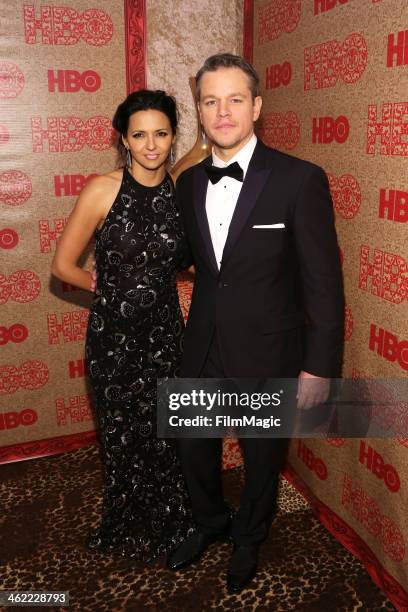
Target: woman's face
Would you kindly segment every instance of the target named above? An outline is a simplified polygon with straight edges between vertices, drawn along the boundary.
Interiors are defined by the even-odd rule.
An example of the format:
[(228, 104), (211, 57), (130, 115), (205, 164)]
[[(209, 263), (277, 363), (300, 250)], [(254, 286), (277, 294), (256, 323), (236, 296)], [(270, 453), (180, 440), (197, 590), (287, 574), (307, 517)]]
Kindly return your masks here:
[(126, 147), (130, 148), (132, 156), (132, 167), (138, 166), (144, 169), (153, 171), (158, 169), (166, 163), (174, 138), (169, 119), (165, 114), (157, 110), (150, 109), (133, 113), (129, 119), (128, 129), (126, 137), (123, 137), (123, 141)]

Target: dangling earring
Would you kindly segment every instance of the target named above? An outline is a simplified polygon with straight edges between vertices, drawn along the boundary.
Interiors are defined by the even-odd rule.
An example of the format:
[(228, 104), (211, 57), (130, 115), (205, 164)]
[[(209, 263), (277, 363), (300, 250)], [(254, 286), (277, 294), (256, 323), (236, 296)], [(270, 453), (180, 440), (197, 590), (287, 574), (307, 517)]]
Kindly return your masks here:
[(171, 147), (169, 159), (170, 159), (170, 163), (172, 167), (173, 166), (175, 162), (175, 156), (174, 152), (173, 147)]
[(132, 165), (132, 156), (129, 148), (127, 148), (126, 159), (127, 167), (130, 169)]

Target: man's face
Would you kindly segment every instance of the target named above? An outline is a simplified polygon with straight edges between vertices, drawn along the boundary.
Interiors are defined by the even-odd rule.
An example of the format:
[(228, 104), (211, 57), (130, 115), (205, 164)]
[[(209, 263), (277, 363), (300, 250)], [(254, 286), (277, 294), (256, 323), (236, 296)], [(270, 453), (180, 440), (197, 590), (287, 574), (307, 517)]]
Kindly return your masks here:
[(248, 141), (252, 135), (254, 127), (254, 123), (259, 117), (262, 101), (260, 96), (253, 98), (251, 93), (249, 77), (240, 68), (232, 67), (230, 68), (220, 68), (212, 72), (205, 72), (202, 77), (200, 88), (200, 98), (198, 106), (202, 125), (208, 137), (214, 143), (217, 153), (226, 160), (234, 156)]

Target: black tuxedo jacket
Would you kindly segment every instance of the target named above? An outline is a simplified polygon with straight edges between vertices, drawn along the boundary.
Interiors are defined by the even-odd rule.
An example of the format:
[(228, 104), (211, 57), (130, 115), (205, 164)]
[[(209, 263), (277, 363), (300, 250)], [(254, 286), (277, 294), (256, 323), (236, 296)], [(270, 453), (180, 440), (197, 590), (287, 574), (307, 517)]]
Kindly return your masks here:
[[(342, 358), (344, 314), (343, 284), (332, 204), (326, 175), (320, 167), (269, 148), (258, 140), (246, 174), (230, 226), (220, 270), (218, 270), (212, 245), (205, 207), (208, 180), (204, 165), (211, 163), (211, 157), (185, 171), (177, 180), (177, 197), (196, 272), (190, 311), (185, 332), (182, 377), (199, 377), (215, 329), (217, 334), (224, 369), (227, 377), (296, 377), (302, 369), (317, 376), (331, 377), (340, 376)], [(275, 228), (254, 228), (255, 225), (277, 225)]]

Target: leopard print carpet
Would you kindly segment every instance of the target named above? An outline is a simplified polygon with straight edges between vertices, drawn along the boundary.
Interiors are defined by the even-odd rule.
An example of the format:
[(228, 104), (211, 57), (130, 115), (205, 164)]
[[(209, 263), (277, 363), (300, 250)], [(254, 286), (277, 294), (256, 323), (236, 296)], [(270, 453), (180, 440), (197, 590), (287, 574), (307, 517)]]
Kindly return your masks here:
[[(238, 595), (228, 595), (225, 588), (225, 575), (230, 549), (230, 544), (213, 544), (197, 564), (180, 573), (167, 571), (163, 558), (148, 566), (120, 557), (111, 557), (89, 552), (84, 543), (89, 528), (98, 522), (102, 485), (100, 461), (97, 447), (90, 446), (73, 452), (51, 457), (0, 466), (0, 577), (2, 589), (53, 591), (62, 590), (70, 592), (70, 609), (82, 612), (140, 612), (148, 610), (183, 612), (203, 610), (234, 611), (287, 611), (306, 612), (395, 610), (393, 606), (373, 583), (361, 564), (337, 542), (315, 518), (304, 499), (286, 480), (282, 479), (279, 511), (273, 522), (270, 535), (261, 550), (258, 575), (249, 588)], [(243, 475), (242, 467), (224, 473), (226, 497), (237, 506)], [(35, 609), (56, 610), (61, 608), (44, 607)], [(19, 608), (9, 607), (10, 612)]]

